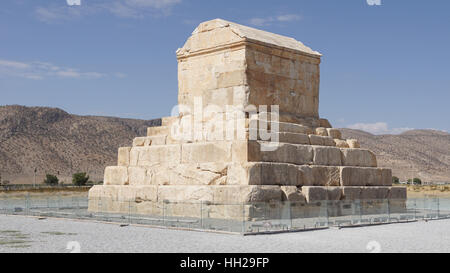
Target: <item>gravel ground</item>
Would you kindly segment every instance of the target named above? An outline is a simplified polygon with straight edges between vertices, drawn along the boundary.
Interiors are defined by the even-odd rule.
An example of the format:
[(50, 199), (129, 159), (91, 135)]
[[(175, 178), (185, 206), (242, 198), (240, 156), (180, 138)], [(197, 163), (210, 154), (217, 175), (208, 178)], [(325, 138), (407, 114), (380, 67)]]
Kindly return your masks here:
[(74, 251), (79, 244), (81, 252), (231, 252), (370, 252), (370, 250), (384, 252), (450, 252), (450, 220), (440, 220), (425, 222), (419, 222), (339, 229), (335, 228), (324, 230), (268, 235), (244, 236), (191, 231), (161, 229), (137, 226), (129, 226), (121, 227), (117, 224), (112, 224), (64, 219), (49, 219), (39, 220), (33, 217), (0, 215), (0, 252), (70, 252), (68, 245), (75, 246)]

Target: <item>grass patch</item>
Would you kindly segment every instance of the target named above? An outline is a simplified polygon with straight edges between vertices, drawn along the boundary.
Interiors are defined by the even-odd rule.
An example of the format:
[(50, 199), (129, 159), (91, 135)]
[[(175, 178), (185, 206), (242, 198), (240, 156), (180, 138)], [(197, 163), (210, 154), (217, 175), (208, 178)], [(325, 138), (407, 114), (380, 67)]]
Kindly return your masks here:
[(0, 237), (0, 246), (10, 247), (15, 248), (24, 248), (31, 247), (30, 243), (32, 243), (33, 242), (29, 240), (29, 235), (15, 230), (2, 230), (0, 233), (3, 237)]
[(42, 234), (53, 235), (60, 236), (65, 235), (69, 235), (69, 236), (73, 235), (77, 235), (77, 233), (67, 233), (56, 231), (49, 231), (47, 232), (41, 232)]
[(9, 234), (20, 233), (20, 231), (14, 230), (2, 230), (1, 229), (0, 234)]

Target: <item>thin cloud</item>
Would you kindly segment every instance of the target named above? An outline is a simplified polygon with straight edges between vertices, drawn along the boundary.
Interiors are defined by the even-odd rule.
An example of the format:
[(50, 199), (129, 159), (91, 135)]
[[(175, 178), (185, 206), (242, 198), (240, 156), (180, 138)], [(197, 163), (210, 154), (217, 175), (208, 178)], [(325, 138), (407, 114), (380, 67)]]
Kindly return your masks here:
[(269, 25), (275, 22), (289, 22), (298, 21), (302, 19), (303, 18), (299, 15), (295, 14), (285, 14), (283, 15), (273, 16), (262, 18), (254, 17), (256, 18), (251, 18), (249, 21), (250, 24), (257, 26), (264, 26)]
[(405, 132), (405, 131), (414, 130), (414, 128), (403, 127), (399, 128), (389, 128), (388, 124), (385, 122), (377, 122), (375, 123), (358, 123), (346, 126), (348, 127), (346, 128), (355, 129), (356, 129), (368, 132), (374, 134), (378, 135), (381, 134), (399, 134)]
[[(15, 77), (19, 77), (34, 80), (39, 80), (52, 77), (61, 78), (84, 79), (95, 79), (104, 78), (110, 75), (104, 73), (98, 72), (84, 72), (77, 70), (79, 69), (58, 66), (51, 63), (43, 62), (22, 62), (7, 60), (0, 59), (0, 76)], [(119, 78), (124, 78), (126, 75), (122, 73), (114, 73), (112, 76)]]
[(108, 13), (114, 16), (124, 18), (131, 18), (138, 19), (143, 18), (148, 15), (165, 15), (170, 14), (170, 10), (173, 6), (182, 2), (182, 0), (116, 0), (112, 1), (101, 0), (94, 2), (86, 2), (82, 1), (81, 5), (71, 6), (67, 5), (65, 1), (60, 4), (56, 5), (53, 3), (47, 6), (40, 6), (35, 9), (35, 16), (41, 21), (47, 23), (52, 23), (76, 19), (87, 16), (94, 15), (101, 13)]

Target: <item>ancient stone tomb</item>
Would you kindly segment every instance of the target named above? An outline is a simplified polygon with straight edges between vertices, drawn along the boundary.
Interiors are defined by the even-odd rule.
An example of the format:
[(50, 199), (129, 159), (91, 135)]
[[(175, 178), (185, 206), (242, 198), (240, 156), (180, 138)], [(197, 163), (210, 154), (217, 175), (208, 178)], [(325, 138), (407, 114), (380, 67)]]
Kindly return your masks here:
[[(218, 19), (202, 23), (196, 28), (183, 47), (177, 50), (179, 88), (177, 114), (171, 117), (162, 118), (161, 126), (148, 128), (147, 136), (134, 139), (131, 147), (118, 148), (118, 165), (105, 168), (104, 185), (93, 187), (89, 193), (89, 210), (105, 210), (105, 205), (99, 206), (99, 199), (109, 200), (107, 211), (126, 211), (119, 202), (127, 201), (136, 203), (137, 212), (152, 213), (156, 204), (163, 202), (193, 203), (201, 201), (217, 205), (280, 201), (291, 201), (309, 203), (324, 200), (389, 199), (406, 200), (406, 188), (392, 187), (392, 170), (377, 167), (376, 155), (369, 150), (361, 148), (357, 140), (343, 139), (339, 130), (332, 128), (328, 121), (319, 117), (319, 86), (321, 54), (311, 49), (294, 39)], [(189, 216), (190, 212), (181, 208), (177, 213)], [(227, 218), (227, 213), (217, 214)]]

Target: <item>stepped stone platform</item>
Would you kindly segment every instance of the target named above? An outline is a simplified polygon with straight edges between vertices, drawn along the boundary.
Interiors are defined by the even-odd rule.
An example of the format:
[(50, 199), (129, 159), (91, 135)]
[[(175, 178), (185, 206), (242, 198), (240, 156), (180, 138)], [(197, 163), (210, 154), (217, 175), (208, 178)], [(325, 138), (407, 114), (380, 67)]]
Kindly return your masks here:
[[(309, 204), (324, 200), (366, 200), (379, 199), (406, 200), (406, 188), (392, 186), (392, 173), (390, 169), (378, 168), (375, 153), (361, 147), (356, 139), (343, 139), (340, 131), (332, 127), (328, 120), (319, 117), (319, 86), (321, 54), (294, 39), (236, 24), (219, 19), (200, 23), (182, 48), (177, 50), (179, 90), (177, 116), (162, 118), (161, 126), (147, 128), (147, 136), (135, 138), (131, 147), (118, 148), (118, 165), (105, 168), (104, 185), (93, 187), (89, 193), (89, 210), (128, 211), (120, 205), (122, 201), (135, 202), (138, 213), (157, 213), (162, 202), (179, 202), (180, 206), (172, 211), (181, 216), (192, 216), (199, 213), (183, 204), (201, 201), (213, 205), (216, 217), (236, 217), (243, 211), (238, 207), (233, 211), (228, 211), (226, 204), (248, 204), (244, 209), (250, 218), (251, 203), (282, 201)], [(99, 199), (110, 200), (108, 204), (99, 205)]]

